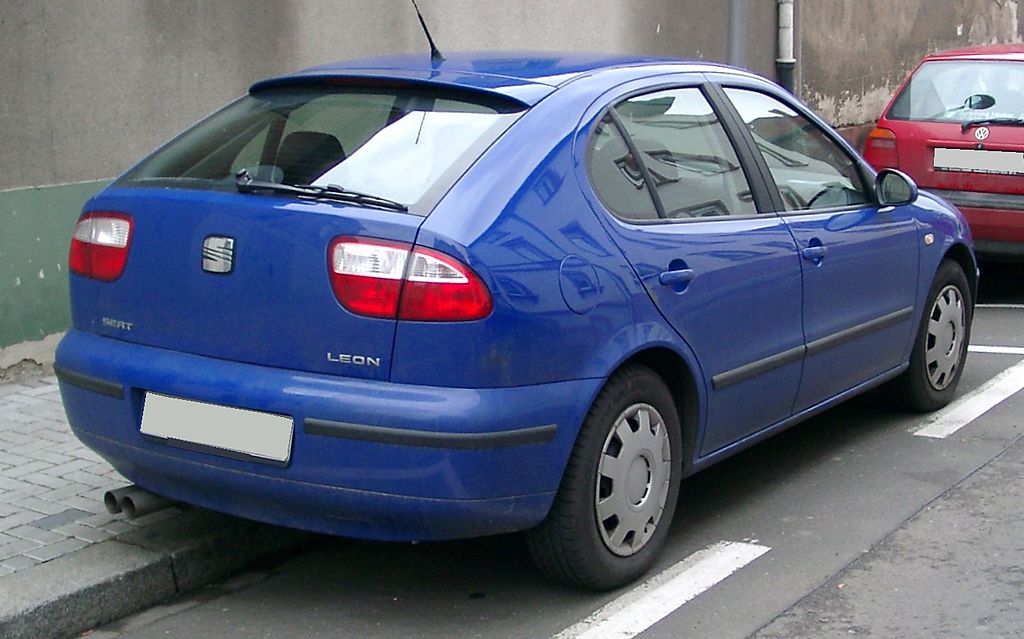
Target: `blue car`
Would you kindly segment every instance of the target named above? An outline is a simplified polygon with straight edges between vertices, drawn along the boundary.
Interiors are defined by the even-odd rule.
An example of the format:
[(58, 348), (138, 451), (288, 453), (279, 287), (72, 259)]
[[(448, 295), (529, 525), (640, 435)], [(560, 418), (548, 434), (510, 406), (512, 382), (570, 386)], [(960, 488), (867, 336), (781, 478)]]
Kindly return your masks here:
[(88, 202), (75, 228), (69, 258), (73, 326), (59, 346), (55, 365), (70, 425), (78, 437), (136, 485), (156, 495), (247, 518), (313, 531), (378, 540), (438, 540), (525, 530), (530, 552), (542, 572), (586, 588), (612, 589), (645, 573), (666, 541), (681, 479), (863, 391), (882, 385), (906, 408), (931, 411), (951, 401), (965, 364), (978, 274), (968, 227), (959, 212), (892, 169), (876, 174), (829, 126), (774, 84), (745, 71), (706, 63), (611, 55), (488, 53), (374, 58), (321, 66), (254, 84), (248, 94), (161, 147)]

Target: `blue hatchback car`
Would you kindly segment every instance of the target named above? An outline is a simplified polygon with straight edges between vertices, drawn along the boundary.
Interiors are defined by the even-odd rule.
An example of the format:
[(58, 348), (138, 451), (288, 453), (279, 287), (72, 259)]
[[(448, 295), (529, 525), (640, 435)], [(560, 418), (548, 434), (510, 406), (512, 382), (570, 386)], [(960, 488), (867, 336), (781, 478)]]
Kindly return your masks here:
[(412, 55), (331, 64), (256, 83), (246, 95), (159, 149), (88, 202), (74, 232), (69, 258), (73, 325), (58, 349), (56, 367), (70, 424), (78, 436), (142, 489), (182, 502), (284, 526), (378, 540), (433, 540), (525, 530), (531, 554), (543, 572), (588, 588), (614, 588), (643, 574), (665, 542), (682, 478), (858, 393), (883, 384), (907, 407), (931, 411), (951, 401), (965, 362), (978, 274), (966, 221), (954, 208), (922, 192), (897, 170), (875, 174), (836, 132), (777, 86), (749, 73), (718, 65), (626, 56), (486, 53), (438, 60)]

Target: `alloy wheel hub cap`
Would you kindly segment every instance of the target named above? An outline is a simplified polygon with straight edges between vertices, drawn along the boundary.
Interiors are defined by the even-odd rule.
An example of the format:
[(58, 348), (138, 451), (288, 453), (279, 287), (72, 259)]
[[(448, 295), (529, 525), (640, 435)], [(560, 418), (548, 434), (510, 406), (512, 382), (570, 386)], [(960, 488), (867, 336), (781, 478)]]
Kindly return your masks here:
[(603, 542), (610, 551), (620, 556), (630, 556), (642, 549), (653, 535), (660, 520), (668, 496), (671, 456), (667, 429), (661, 416), (652, 405), (639, 403), (629, 407), (620, 414), (605, 441), (598, 467), (595, 500), (596, 522)]
[(949, 284), (937, 296), (930, 313), (925, 353), (925, 362), (928, 381), (935, 390), (940, 391), (948, 387), (956, 377), (962, 356), (962, 347), (966, 326), (966, 318), (963, 300), (957, 288)]

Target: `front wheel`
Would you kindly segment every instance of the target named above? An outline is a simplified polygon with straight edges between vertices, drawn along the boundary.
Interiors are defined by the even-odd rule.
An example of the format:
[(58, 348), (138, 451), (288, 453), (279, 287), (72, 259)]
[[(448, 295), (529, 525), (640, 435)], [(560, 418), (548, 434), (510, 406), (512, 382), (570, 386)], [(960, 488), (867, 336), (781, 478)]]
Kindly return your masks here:
[(642, 575), (654, 561), (665, 540), (677, 500), (682, 466), (679, 422), (673, 397), (659, 376), (644, 366), (629, 366), (612, 376), (593, 404), (583, 424), (552, 507), (545, 521), (526, 535), (531, 554), (538, 567), (551, 577), (588, 588), (604, 591), (627, 583)]
[(963, 269), (953, 260), (944, 260), (937, 272), (930, 290), (911, 356), (909, 368), (898, 378), (890, 383), (889, 392), (898, 403), (909, 409), (922, 412), (934, 411), (948, 404), (954, 395), (966, 361), (973, 313), (970, 290)]

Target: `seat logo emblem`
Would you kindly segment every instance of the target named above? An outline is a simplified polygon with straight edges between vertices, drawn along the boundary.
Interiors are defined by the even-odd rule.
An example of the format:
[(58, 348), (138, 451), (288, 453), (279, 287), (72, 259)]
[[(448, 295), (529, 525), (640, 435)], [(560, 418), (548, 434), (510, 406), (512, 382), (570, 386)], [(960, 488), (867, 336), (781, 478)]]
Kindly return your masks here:
[(234, 248), (235, 240), (229, 237), (217, 236), (209, 236), (203, 241), (202, 262), (203, 270), (211, 273), (226, 274), (231, 272), (233, 268)]
[(980, 141), (986, 140), (990, 136), (990, 131), (988, 127), (983, 126), (976, 129), (974, 133), (975, 138)]

